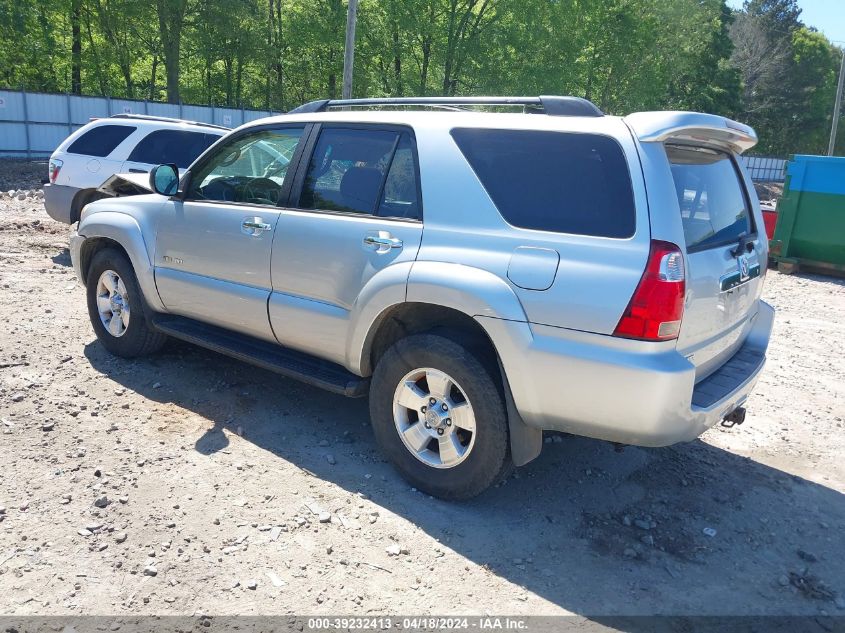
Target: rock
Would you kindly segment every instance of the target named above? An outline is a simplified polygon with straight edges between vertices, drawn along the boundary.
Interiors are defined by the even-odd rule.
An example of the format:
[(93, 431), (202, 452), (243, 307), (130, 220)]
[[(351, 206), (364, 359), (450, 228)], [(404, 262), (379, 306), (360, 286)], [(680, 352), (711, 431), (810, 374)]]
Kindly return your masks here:
[(711, 537), (715, 537), (717, 533), (717, 530), (713, 528), (709, 527), (705, 527), (702, 531), (706, 536)]
[(96, 532), (102, 528), (102, 523), (94, 522), (90, 523), (85, 526), (86, 529), (92, 532)]
[(654, 540), (653, 536), (649, 535), (645, 535), (640, 539), (643, 544), (654, 547)]
[(625, 558), (633, 559), (637, 557), (637, 553), (635, 549), (631, 548), (625, 548), (623, 554)]
[(122, 504), (124, 504), (128, 503), (129, 497), (125, 495), (118, 497), (118, 501)]
[(150, 563), (152, 564), (148, 564), (144, 569), (143, 572), (145, 576), (151, 576), (153, 577), (157, 575), (157, 570), (154, 564)]
[(55, 422), (51, 421), (50, 421), (43, 423), (41, 429), (46, 432), (51, 431), (53, 430), (55, 426)]
[(650, 530), (652, 526), (651, 527), (651, 522), (643, 519), (637, 519), (634, 521), (634, 525), (639, 528), (645, 530)]
[(89, 530), (84, 528), (80, 528), (77, 532), (80, 536), (87, 537), (92, 535), (94, 533)]
[(25, 397), (23, 393), (14, 393), (11, 398), (13, 402), (19, 402), (23, 401)]
[(394, 543), (387, 547), (386, 551), (389, 556), (399, 556), (401, 552), (401, 549), (399, 545)]
[(336, 461), (335, 457), (331, 454), (327, 454), (326, 457), (326, 461), (331, 465), (335, 465)]
[(630, 516), (626, 515), (622, 517), (622, 524), (626, 526), (631, 526), (632, 524), (632, 520)]
[(115, 541), (120, 544), (121, 543), (125, 542), (127, 540), (128, 536), (126, 532), (119, 532), (115, 537)]
[(328, 511), (324, 511), (319, 514), (319, 515), (318, 519), (320, 523), (329, 523), (331, 520), (331, 513), (327, 512)]
[(4, 506), (0, 506), (0, 515), (4, 515), (6, 512), (6, 507)]
[(247, 580), (246, 587), (251, 590), (256, 590), (257, 588), (257, 581), (253, 579)]
[(106, 495), (99, 496), (94, 502), (94, 506), (98, 508), (104, 508), (108, 506), (110, 502)]
[(275, 587), (281, 587), (286, 584), (274, 571), (269, 571), (265, 573)]
[(790, 581), (789, 577), (785, 574), (781, 574), (778, 579), (778, 583), (779, 585), (784, 587), (790, 585)]
[(834, 603), (838, 610), (845, 610), (845, 597), (839, 596), (834, 599)]
[(269, 537), (271, 542), (275, 542), (279, 537), (283, 529), (279, 526), (275, 526), (271, 528)]
[(817, 562), (817, 557), (813, 554), (802, 549), (798, 549), (797, 554), (801, 559), (811, 563)]
[(330, 443), (329, 442), (328, 440), (324, 439), (323, 439), (319, 441), (318, 446), (323, 447), (328, 447)]
[(333, 553), (333, 547), (332, 545), (328, 545), (326, 548), (326, 554), (330, 555), (331, 554)]
[(159, 382), (155, 382), (152, 386), (153, 389), (157, 389), (161, 387), (163, 385)]

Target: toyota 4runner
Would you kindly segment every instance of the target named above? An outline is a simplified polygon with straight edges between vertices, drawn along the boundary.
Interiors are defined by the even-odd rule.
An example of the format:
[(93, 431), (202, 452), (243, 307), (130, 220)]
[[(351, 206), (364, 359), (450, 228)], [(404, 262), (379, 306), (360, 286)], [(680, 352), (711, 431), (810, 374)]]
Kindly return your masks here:
[(719, 116), (685, 112), (643, 112), (624, 117), (606, 116), (589, 101), (571, 97), (480, 97), (320, 101), (236, 129), (200, 156), (181, 179), (175, 164), (154, 168), (146, 186), (156, 193), (99, 200), (87, 205), (71, 242), (72, 263), (87, 292), (88, 311), (98, 340), (114, 355), (133, 357), (153, 352), (173, 336), (350, 397), (368, 395), (375, 440), (391, 462), (416, 488), (444, 498), (467, 498), (485, 490), (513, 466), (525, 464), (540, 453), (543, 430), (554, 430), (627, 444), (657, 447), (694, 439), (718, 421), (742, 422), (745, 402), (763, 367), (774, 310), (760, 299), (768, 252), (758, 200), (737, 155), (756, 144), (753, 129)]

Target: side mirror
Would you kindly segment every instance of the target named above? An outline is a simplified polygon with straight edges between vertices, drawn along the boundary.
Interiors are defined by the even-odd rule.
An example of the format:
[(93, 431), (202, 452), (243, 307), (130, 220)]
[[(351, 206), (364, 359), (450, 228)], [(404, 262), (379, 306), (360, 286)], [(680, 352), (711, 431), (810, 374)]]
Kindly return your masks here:
[(179, 175), (177, 166), (174, 164), (162, 164), (153, 168), (150, 173), (150, 185), (152, 190), (159, 194), (169, 196), (175, 195), (178, 191), (179, 185)]

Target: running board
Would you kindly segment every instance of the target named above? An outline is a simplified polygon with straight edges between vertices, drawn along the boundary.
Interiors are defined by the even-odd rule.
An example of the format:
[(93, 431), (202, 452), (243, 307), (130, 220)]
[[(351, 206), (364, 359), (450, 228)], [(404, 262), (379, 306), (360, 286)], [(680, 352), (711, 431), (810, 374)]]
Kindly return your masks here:
[(152, 327), (167, 335), (205, 348), (326, 390), (350, 397), (359, 397), (366, 394), (370, 380), (355, 375), (339, 365), (269, 342), (184, 317), (169, 315), (155, 315), (152, 319)]

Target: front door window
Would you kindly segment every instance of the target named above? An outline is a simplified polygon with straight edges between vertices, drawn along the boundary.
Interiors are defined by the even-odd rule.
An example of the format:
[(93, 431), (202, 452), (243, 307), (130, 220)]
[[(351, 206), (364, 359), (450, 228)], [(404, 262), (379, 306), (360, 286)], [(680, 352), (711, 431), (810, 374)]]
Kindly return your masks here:
[(224, 145), (193, 174), (187, 198), (200, 201), (207, 200), (279, 206), (282, 202), (281, 194), (288, 167), (304, 131), (303, 127), (264, 130), (241, 136)]

